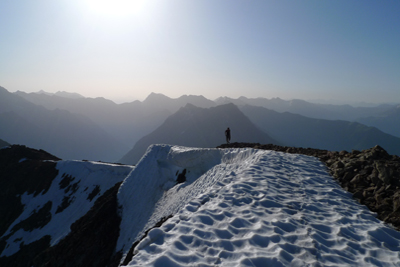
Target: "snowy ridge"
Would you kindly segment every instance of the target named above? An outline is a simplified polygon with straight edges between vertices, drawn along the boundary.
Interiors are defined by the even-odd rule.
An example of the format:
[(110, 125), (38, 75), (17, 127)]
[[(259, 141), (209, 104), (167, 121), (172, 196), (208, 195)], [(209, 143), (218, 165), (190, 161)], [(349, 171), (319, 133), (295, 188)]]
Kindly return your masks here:
[[(94, 162), (70, 161), (58, 161), (56, 167), (59, 171), (58, 175), (54, 179), (49, 190), (36, 196), (25, 193), (21, 197), (21, 201), (24, 206), (24, 211), (14, 222), (3, 236), (8, 236), (6, 247), (0, 256), (9, 256), (17, 252), (20, 248), (21, 244), (29, 244), (42, 238), (48, 234), (51, 238), (51, 246), (55, 245), (70, 232), (70, 226), (89, 211), (98, 197), (117, 183), (120, 182), (132, 171), (133, 167), (129, 166), (123, 166)], [(33, 229), (26, 230), (18, 225), (27, 220), (34, 214), (40, 213), (39, 210), (47, 210), (46, 217), (50, 220), (46, 225)]]
[[(140, 238), (142, 233), (161, 218), (176, 213), (160, 227), (152, 229), (136, 248), (129, 266), (338, 266), (400, 266), (400, 233), (375, 218), (374, 214), (357, 202), (335, 182), (321, 162), (313, 157), (270, 151), (247, 149), (202, 149), (175, 147), (163, 145), (151, 147), (135, 169), (125, 181), (119, 192), (119, 200), (123, 207), (120, 239), (118, 245), (125, 255), (132, 243)], [(188, 169), (187, 182), (175, 185), (176, 171), (181, 172), (184, 168)]]
[[(237, 164), (226, 164), (230, 162), (242, 162), (244, 168), (245, 159), (256, 155), (260, 152), (252, 149), (233, 150), (203, 149), (164, 145), (152, 145), (134, 170), (121, 186), (118, 196), (119, 201), (122, 206), (122, 217), (120, 238), (117, 247), (117, 251), (122, 249), (125, 255), (132, 243), (138, 240), (146, 230), (153, 226), (164, 217), (174, 214), (194, 197), (206, 191), (228, 173), (239, 167)], [(181, 184), (176, 183), (177, 176), (186, 168), (186, 182)]]

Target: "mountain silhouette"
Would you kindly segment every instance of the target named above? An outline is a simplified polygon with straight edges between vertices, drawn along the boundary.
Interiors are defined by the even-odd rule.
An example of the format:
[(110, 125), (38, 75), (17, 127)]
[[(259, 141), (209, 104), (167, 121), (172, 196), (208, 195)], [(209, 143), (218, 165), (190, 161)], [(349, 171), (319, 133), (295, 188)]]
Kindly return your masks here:
[(191, 104), (188, 104), (172, 115), (156, 130), (140, 139), (135, 145), (120, 161), (121, 163), (134, 164), (140, 159), (150, 145), (163, 143), (168, 144), (197, 147), (215, 147), (220, 144), (225, 142), (225, 138), (224, 133), (226, 128), (230, 126), (232, 139), (231, 142), (250, 142), (271, 143), (278, 144), (278, 142), (259, 129), (233, 104), (227, 104), (209, 108), (209, 109), (197, 107)]
[(357, 119), (357, 121), (363, 124), (376, 127), (386, 133), (393, 135), (397, 137), (400, 137), (400, 105), (398, 105), (389, 110), (377, 115)]
[[(321, 148), (329, 148), (335, 150), (352, 147), (369, 147), (379, 142), (390, 152), (397, 154), (390, 147), (397, 141), (391, 136), (382, 136), (382, 133), (371, 128), (366, 136), (367, 129), (357, 123), (376, 127), (383, 132), (400, 137), (399, 108), (394, 105), (382, 105), (374, 107), (353, 107), (349, 105), (338, 105), (318, 104), (296, 99), (292, 100), (240, 97), (236, 99), (222, 96), (214, 101), (209, 100), (202, 96), (184, 95), (177, 98), (171, 98), (162, 94), (152, 93), (143, 101), (134, 101), (129, 103), (117, 104), (110, 100), (102, 98), (87, 98), (75, 93), (58, 92), (54, 94), (43, 92), (27, 94), (19, 91), (13, 94), (0, 87), (0, 121), (4, 123), (0, 129), (0, 137), (11, 143), (15, 142), (28, 145), (35, 148), (43, 148), (64, 158), (76, 157), (109, 161), (114, 161), (124, 155), (143, 137), (151, 133), (163, 124), (167, 118), (189, 103), (202, 108), (210, 108), (222, 104), (232, 103), (241, 108), (247, 105), (262, 107), (282, 113), (288, 112), (314, 119), (323, 119), (314, 132), (309, 132), (307, 127), (302, 128), (300, 121), (307, 125), (310, 121), (300, 116), (297, 122), (287, 118), (282, 118), (282, 122), (277, 121), (278, 128), (271, 129), (263, 124), (258, 125), (265, 131), (277, 140), (296, 146), (307, 146)], [(76, 139), (64, 146), (66, 151), (53, 149), (61, 144), (54, 144), (42, 147), (43, 137), (53, 141), (57, 137), (43, 134), (44, 129), (50, 129), (44, 119), (34, 118), (29, 113), (36, 114), (54, 112), (50, 117), (54, 122), (48, 122), (51, 126), (59, 128), (59, 133), (52, 128), (52, 132), (59, 134), (64, 141), (73, 137)], [(96, 147), (95, 157), (90, 156), (88, 151), (82, 156), (72, 152), (73, 148), (90, 150), (96, 142), (90, 139), (91, 135), (96, 137), (104, 145)], [(342, 136), (344, 140), (337, 140), (333, 133), (339, 131), (333, 127), (348, 127), (347, 131), (338, 133), (337, 137)], [(77, 131), (72, 134), (70, 129), (79, 129), (82, 140), (78, 140)], [(290, 125), (297, 125), (296, 131), (301, 130), (294, 136)], [(324, 122), (326, 120), (343, 120), (335, 124)], [(80, 141), (89, 139), (89, 143), (81, 145)], [(38, 106), (44, 107), (47, 111), (40, 112)], [(86, 120), (88, 125), (80, 125)], [(324, 137), (316, 136), (317, 132)], [(62, 123), (63, 119), (70, 123)], [(83, 130), (88, 127), (93, 130)], [(42, 117), (49, 119), (48, 115)], [(359, 138), (353, 136), (360, 134)], [(345, 132), (353, 137), (348, 137)], [(234, 138), (235, 132), (232, 132)]]
[(274, 138), (290, 146), (315, 148), (335, 151), (348, 150), (363, 150), (378, 145), (382, 147), (392, 154), (400, 155), (400, 138), (384, 133), (376, 128), (367, 126), (356, 122), (352, 122), (337, 120), (331, 120), (315, 119), (287, 112), (281, 113), (261, 107), (256, 107), (247, 105), (240, 107), (241, 111), (255, 123), (259, 127)]
[(0, 148), (2, 148), (11, 145), (9, 143), (1, 139), (0, 140)]
[(22, 97), (30, 102), (44, 107), (51, 110), (58, 109), (66, 110), (72, 113), (77, 113), (87, 117), (120, 142), (127, 148), (121, 153), (119, 157), (128, 152), (129, 148), (134, 144), (142, 137), (150, 133), (162, 124), (166, 118), (188, 103), (201, 107), (206, 108), (217, 105), (212, 101), (207, 99), (202, 96), (184, 95), (178, 98), (174, 99), (161, 94), (152, 93), (143, 101), (134, 101), (129, 103), (117, 104), (110, 100), (102, 98), (81, 98), (63, 97), (59, 94), (55, 94), (51, 95), (42, 93), (31, 93), (17, 92), (16, 94)]
[(378, 115), (392, 109), (394, 105), (384, 104), (373, 107), (354, 107), (350, 105), (317, 104), (298, 99), (288, 100), (284, 100), (280, 98), (274, 98), (268, 99), (260, 97), (256, 98), (249, 98), (241, 96), (237, 99), (233, 99), (228, 97), (220, 97), (214, 101), (218, 104), (234, 103), (238, 106), (250, 105), (253, 106), (262, 107), (279, 112), (288, 112), (301, 115), (312, 118), (321, 119), (354, 121), (360, 118)]
[(122, 156), (124, 150), (121, 143), (88, 118), (82, 115), (59, 109), (49, 110), (43, 107), (29, 102), (17, 95), (10, 93), (3, 88), (0, 88), (0, 137), (12, 144), (20, 144), (39, 149), (44, 149), (65, 159), (82, 159), (114, 161)]

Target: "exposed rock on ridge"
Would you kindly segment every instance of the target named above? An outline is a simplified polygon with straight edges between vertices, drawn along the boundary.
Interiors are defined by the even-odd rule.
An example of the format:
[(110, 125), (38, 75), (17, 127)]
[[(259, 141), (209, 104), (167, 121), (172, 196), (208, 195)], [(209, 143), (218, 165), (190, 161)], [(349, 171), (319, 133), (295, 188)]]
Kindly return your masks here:
[(302, 154), (317, 157), (326, 164), (334, 178), (339, 182), (344, 189), (352, 193), (354, 197), (362, 204), (366, 205), (371, 211), (376, 212), (379, 219), (391, 224), (398, 230), (400, 230), (400, 157), (394, 155), (390, 155), (382, 148), (378, 146), (362, 151), (354, 150), (352, 152), (342, 151), (338, 152), (308, 148), (286, 147), (269, 144), (263, 145), (256, 143), (232, 143), (219, 146), (217, 148), (238, 148), (249, 147), (257, 149), (262, 149), (278, 151), (289, 153)]

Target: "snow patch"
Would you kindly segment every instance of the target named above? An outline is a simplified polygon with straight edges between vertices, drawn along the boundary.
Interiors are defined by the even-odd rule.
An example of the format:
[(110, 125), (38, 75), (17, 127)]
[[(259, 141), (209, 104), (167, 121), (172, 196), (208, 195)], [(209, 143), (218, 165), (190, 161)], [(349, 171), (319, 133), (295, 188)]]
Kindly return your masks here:
[[(26, 245), (38, 240), (47, 235), (51, 236), (51, 245), (55, 245), (70, 232), (70, 225), (86, 214), (93, 205), (96, 199), (106, 191), (118, 182), (120, 182), (132, 171), (133, 167), (129, 166), (124, 166), (94, 162), (70, 161), (58, 161), (56, 167), (59, 171), (59, 173), (52, 183), (48, 191), (44, 194), (35, 195), (24, 193), (21, 197), (21, 201), (24, 206), (24, 210), (20, 216), (16, 219), (3, 236), (9, 235), (5, 241), (7, 242), (6, 247), (0, 256), (9, 256), (17, 252), (22, 244)], [(21, 228), (15, 231), (15, 226), (29, 218), (34, 213), (44, 207), (49, 201), (51, 204), (51, 221), (42, 227), (27, 231)], [(65, 187), (63, 186), (63, 180), (67, 175), (71, 178)], [(60, 208), (66, 200), (69, 202), (60, 213)], [(98, 192), (98, 194), (89, 198), (90, 192)]]

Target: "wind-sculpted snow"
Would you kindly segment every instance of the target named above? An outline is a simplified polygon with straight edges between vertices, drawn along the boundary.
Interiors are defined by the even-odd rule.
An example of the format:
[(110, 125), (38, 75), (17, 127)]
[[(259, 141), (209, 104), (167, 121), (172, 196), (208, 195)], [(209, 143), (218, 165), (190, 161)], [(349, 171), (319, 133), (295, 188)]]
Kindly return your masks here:
[(132, 171), (133, 167), (129, 166), (123, 166), (93, 162), (71, 161), (60, 161), (57, 163), (58, 175), (54, 179), (48, 191), (37, 195), (24, 193), (21, 197), (21, 201), (24, 206), (24, 210), (21, 215), (17, 218), (4, 235), (7, 243), (5, 248), (0, 256), (9, 256), (15, 253), (19, 250), (21, 245), (26, 245), (38, 240), (47, 235), (51, 237), (51, 245), (55, 245), (70, 232), (70, 225), (86, 214), (93, 205), (96, 199), (106, 191), (117, 183), (120, 182)]
[[(152, 227), (163, 218), (176, 213), (193, 198), (205, 192), (227, 174), (238, 168), (245, 168), (245, 158), (253, 157), (260, 153), (253, 149), (231, 150), (206, 149), (190, 148), (166, 145), (159, 145), (150, 147), (129, 177), (122, 184), (118, 195), (119, 201), (122, 206), (122, 213), (121, 232), (117, 250), (122, 250), (126, 254), (132, 243), (138, 240), (146, 230)], [(177, 184), (177, 176), (186, 168), (186, 183)], [(241, 162), (241, 164), (227, 164), (230, 163)]]
[[(150, 230), (148, 234), (136, 247), (130, 266), (351, 266), (400, 266), (400, 233), (375, 218), (374, 214), (358, 203), (333, 180), (322, 163), (315, 158), (302, 155), (287, 154), (279, 152), (244, 149), (217, 150), (213, 149), (193, 149), (174, 147), (158, 146), (150, 149), (120, 190), (120, 200), (123, 205), (123, 222), (121, 229), (120, 246), (122, 247), (136, 240), (141, 233), (159, 219), (170, 214), (176, 214), (160, 227)], [(188, 181), (182, 184), (175, 185), (175, 172), (185, 168), (189, 169)], [(129, 197), (130, 193), (139, 194), (146, 202), (139, 202), (138, 198)], [(148, 209), (144, 218), (137, 218), (144, 209)], [(142, 180), (151, 183), (136, 184), (142, 174)], [(124, 235), (130, 235), (131, 240), (124, 239)], [(151, 189), (158, 192), (151, 195)], [(137, 214), (128, 212), (135, 210)]]

